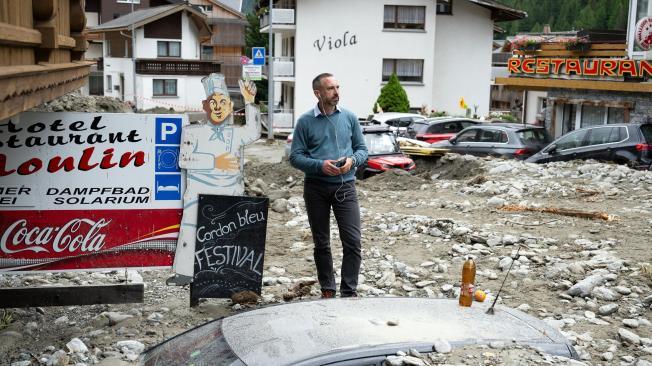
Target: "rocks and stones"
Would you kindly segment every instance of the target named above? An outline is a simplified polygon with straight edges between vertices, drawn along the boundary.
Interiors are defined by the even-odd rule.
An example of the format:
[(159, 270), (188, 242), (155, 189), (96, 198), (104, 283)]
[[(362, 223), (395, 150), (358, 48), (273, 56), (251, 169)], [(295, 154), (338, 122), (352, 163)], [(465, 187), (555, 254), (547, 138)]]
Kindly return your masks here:
[(604, 316), (608, 316), (616, 312), (619, 308), (618, 304), (605, 304), (607, 305), (600, 306), (598, 310), (598, 314)]
[(74, 338), (66, 344), (66, 345), (70, 352), (75, 353), (83, 353), (88, 352), (88, 349), (84, 342), (82, 341), (78, 338)]
[(62, 350), (58, 350), (49, 357), (46, 362), (46, 366), (64, 366), (69, 364), (70, 358), (66, 353), (66, 352)]
[(446, 354), (451, 352), (452, 348), (451, 344), (447, 341), (442, 339), (439, 339), (434, 342), (433, 347), (433, 351), (440, 353)]
[(133, 315), (125, 314), (118, 312), (103, 312), (101, 315), (109, 319), (109, 325), (114, 325), (119, 323), (127, 319), (133, 318), (134, 316)]
[(143, 352), (145, 348), (144, 344), (138, 341), (134, 340), (126, 340), (124, 341), (119, 341), (116, 343), (116, 347), (121, 350), (125, 353), (125, 351), (129, 351), (135, 354), (139, 354)]
[(596, 298), (600, 300), (607, 301), (617, 301), (621, 296), (621, 295), (614, 291), (608, 288), (600, 286), (601, 287), (595, 287), (591, 292), (592, 295)]
[(641, 341), (640, 337), (636, 334), (628, 330), (623, 328), (619, 328), (618, 331), (618, 335), (621, 341), (624, 343), (635, 345), (640, 345)]
[(513, 261), (514, 260), (510, 257), (504, 257), (499, 261), (498, 266), (502, 271), (504, 271), (508, 270), (511, 265)]
[(607, 281), (607, 275), (610, 273), (606, 270), (597, 270), (591, 275), (580, 281), (571, 287), (567, 292), (569, 295), (577, 297), (585, 297), (591, 294), (591, 291), (596, 287)]
[(638, 320), (634, 319), (623, 319), (622, 322), (626, 327), (633, 328), (637, 328), (639, 327), (639, 323)]

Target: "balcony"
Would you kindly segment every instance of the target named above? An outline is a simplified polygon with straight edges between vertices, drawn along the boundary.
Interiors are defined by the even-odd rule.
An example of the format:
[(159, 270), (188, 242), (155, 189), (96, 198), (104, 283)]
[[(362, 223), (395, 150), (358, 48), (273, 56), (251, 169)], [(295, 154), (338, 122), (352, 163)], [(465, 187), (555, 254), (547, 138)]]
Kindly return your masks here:
[(173, 60), (151, 59), (136, 59), (136, 74), (157, 75), (187, 75), (204, 76), (213, 73), (218, 73), (221, 71), (221, 67), (220, 63), (216, 61), (196, 60)]
[[(274, 78), (294, 78), (294, 57), (274, 57), (273, 60), (274, 64), (273, 65)], [(268, 75), (268, 67), (269, 66), (265, 65), (263, 70), (263, 74)]]
[[(296, 30), (295, 21), (295, 9), (290, 9), (274, 8), (273, 11), (273, 26), (276, 31), (281, 33), (286, 32), (293, 32)], [(263, 33), (268, 32), (268, 28), (270, 23), (269, 17), (269, 13), (265, 13), (267, 14), (262, 15), (260, 21), (260, 32)]]

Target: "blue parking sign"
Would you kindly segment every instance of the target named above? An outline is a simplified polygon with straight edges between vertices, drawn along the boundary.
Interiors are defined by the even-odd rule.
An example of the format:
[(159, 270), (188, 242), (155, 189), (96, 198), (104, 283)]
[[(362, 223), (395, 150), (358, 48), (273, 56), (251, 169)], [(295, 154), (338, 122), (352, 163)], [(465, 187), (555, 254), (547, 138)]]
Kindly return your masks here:
[(265, 63), (265, 56), (266, 52), (265, 47), (253, 47), (252, 50), (252, 56), (253, 64), (256, 65), (264, 65)]
[(168, 118), (166, 117), (156, 117), (156, 144), (164, 144), (179, 145), (181, 138), (181, 126), (182, 122), (181, 118), (175, 117)]

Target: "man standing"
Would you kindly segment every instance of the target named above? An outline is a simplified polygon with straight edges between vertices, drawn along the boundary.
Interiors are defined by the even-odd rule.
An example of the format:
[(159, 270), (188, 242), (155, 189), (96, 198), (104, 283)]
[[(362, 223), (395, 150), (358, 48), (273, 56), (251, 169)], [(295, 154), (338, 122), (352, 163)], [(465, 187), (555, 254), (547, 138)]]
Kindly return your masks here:
[(357, 118), (353, 113), (338, 107), (339, 97), (339, 84), (332, 74), (324, 73), (316, 76), (312, 83), (313, 92), (319, 102), (315, 107), (300, 117), (294, 131), (290, 159), (291, 165), (305, 172), (304, 199), (314, 242), (314, 256), (323, 298), (335, 298), (336, 288), (330, 244), (330, 212), (332, 207), (338, 226), (343, 249), (340, 291), (342, 297), (357, 296), (357, 285), (361, 262), (361, 246), (360, 213), (355, 186), (355, 169), (363, 164), (367, 159), (367, 151)]

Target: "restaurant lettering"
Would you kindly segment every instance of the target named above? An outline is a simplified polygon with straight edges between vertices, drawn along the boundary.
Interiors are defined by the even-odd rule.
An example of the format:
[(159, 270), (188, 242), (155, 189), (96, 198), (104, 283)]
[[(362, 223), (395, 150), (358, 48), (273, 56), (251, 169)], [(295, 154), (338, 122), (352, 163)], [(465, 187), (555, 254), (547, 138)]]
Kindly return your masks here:
[[(47, 124), (42, 122), (36, 122), (24, 127), (19, 126), (11, 121), (0, 125), (0, 147), (12, 149), (30, 148), (44, 146), (54, 147), (62, 145), (85, 145), (125, 143), (135, 143), (141, 141), (138, 131), (134, 129), (127, 133), (119, 132), (104, 133), (100, 131), (107, 127), (100, 124), (102, 117), (97, 115), (89, 124), (83, 121), (64, 123), (59, 119)], [(115, 167), (124, 168), (130, 165), (137, 167), (145, 165), (146, 155), (144, 151), (130, 151), (117, 155), (114, 148), (106, 148), (100, 153), (95, 152), (95, 148), (91, 146), (81, 151), (80, 156), (55, 156), (45, 162), (40, 157), (29, 157), (12, 166), (8, 166), (6, 154), (0, 154), (0, 177), (13, 174), (24, 175), (34, 174), (44, 168), (50, 173), (55, 173), (62, 170), (68, 172), (74, 170), (87, 171), (96, 168), (107, 170)]]
[(572, 75), (585, 76), (608, 77), (648, 77), (652, 76), (652, 62), (645, 60), (605, 59), (584, 59), (562, 58), (512, 58), (508, 60), (508, 70), (510, 74), (537, 75)]

